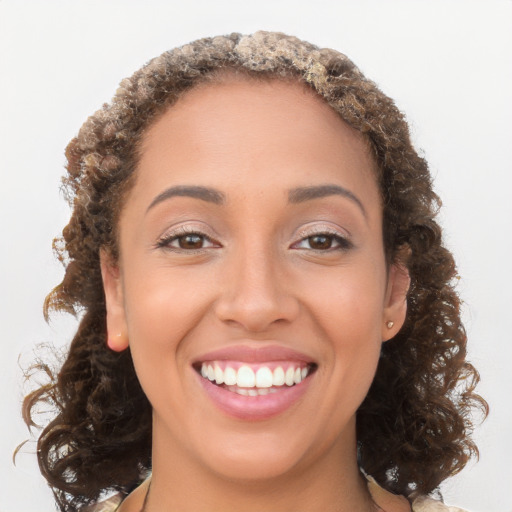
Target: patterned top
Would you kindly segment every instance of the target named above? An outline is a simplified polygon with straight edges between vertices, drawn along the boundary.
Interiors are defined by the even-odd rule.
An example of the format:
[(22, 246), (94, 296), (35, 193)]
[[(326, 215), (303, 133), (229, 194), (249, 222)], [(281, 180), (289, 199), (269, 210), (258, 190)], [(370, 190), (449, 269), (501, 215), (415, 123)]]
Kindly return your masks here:
[[(379, 512), (468, 512), (460, 508), (446, 505), (439, 501), (426, 496), (416, 498), (411, 505), (405, 497), (396, 495), (384, 489), (370, 476), (366, 476), (368, 483), (368, 489), (371, 495), (372, 499), (379, 508)], [(116, 494), (108, 499), (94, 505), (80, 509), (84, 512), (115, 512), (122, 502), (122, 498), (120, 494)]]
[(366, 476), (368, 483), (368, 488), (373, 500), (380, 509), (379, 512), (467, 512), (457, 507), (448, 506), (441, 502), (426, 496), (422, 496), (415, 499), (411, 505), (405, 497), (393, 494), (379, 486), (375, 480), (371, 476)]

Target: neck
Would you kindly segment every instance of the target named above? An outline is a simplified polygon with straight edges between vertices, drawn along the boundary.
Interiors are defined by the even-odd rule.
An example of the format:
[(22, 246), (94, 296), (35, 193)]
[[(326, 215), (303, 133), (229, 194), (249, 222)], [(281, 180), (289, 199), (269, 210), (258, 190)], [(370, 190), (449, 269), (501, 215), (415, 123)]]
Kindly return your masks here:
[(167, 511), (193, 512), (199, 510), (213, 510), (254, 512), (262, 510), (288, 512), (299, 510), (321, 510), (325, 512), (374, 511), (374, 506), (364, 481), (359, 472), (357, 464), (354, 432), (353, 441), (348, 450), (346, 440), (341, 439), (316, 461), (308, 461), (304, 464), (299, 463), (285, 474), (256, 480), (225, 478), (220, 471), (215, 471), (189, 458), (177, 446), (168, 446), (155, 435), (153, 454), (153, 473), (151, 481), (151, 489), (143, 512)]

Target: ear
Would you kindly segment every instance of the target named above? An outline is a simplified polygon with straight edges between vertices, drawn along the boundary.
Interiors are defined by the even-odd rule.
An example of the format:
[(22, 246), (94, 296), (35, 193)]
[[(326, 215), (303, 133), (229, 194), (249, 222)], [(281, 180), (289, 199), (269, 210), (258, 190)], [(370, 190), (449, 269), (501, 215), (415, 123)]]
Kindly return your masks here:
[(404, 264), (399, 263), (395, 263), (391, 265), (388, 278), (382, 329), (382, 340), (387, 341), (396, 335), (404, 324), (407, 311), (407, 295), (410, 285), (410, 276), (408, 270)]
[(118, 265), (114, 263), (112, 255), (102, 248), (100, 251), (100, 261), (103, 284), (105, 296), (106, 310), (107, 336), (107, 344), (110, 349), (117, 352), (121, 352), (127, 348), (129, 344), (123, 299), (123, 292), (119, 269)]

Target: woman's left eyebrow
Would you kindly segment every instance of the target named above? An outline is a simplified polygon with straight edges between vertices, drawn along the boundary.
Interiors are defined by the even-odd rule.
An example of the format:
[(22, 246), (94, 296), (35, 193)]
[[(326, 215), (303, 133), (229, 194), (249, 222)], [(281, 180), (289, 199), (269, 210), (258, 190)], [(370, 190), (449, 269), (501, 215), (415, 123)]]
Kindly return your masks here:
[(213, 188), (202, 186), (182, 185), (184, 186), (174, 186), (167, 189), (155, 197), (147, 209), (146, 213), (155, 206), (160, 203), (173, 197), (189, 197), (220, 205), (224, 203), (225, 197), (223, 193)]
[(318, 185), (294, 188), (289, 191), (288, 198), (290, 203), (295, 204), (307, 201), (334, 195), (338, 195), (347, 198), (356, 204), (360, 209), (365, 217), (367, 217), (366, 211), (361, 201), (356, 195), (346, 188), (333, 184), (326, 184), (322, 185)]

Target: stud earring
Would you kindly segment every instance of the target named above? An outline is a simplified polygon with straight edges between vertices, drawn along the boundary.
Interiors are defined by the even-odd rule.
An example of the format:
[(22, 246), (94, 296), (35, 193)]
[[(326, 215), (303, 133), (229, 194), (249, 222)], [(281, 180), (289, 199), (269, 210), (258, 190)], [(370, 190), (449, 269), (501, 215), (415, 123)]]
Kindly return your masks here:
[(386, 325), (388, 329), (390, 329), (394, 326), (394, 322), (392, 321), (388, 321)]
[(128, 343), (125, 336), (122, 335), (122, 333), (117, 333), (114, 337), (108, 336), (107, 339), (107, 345), (111, 350), (116, 352), (120, 352), (126, 349), (128, 345)]

